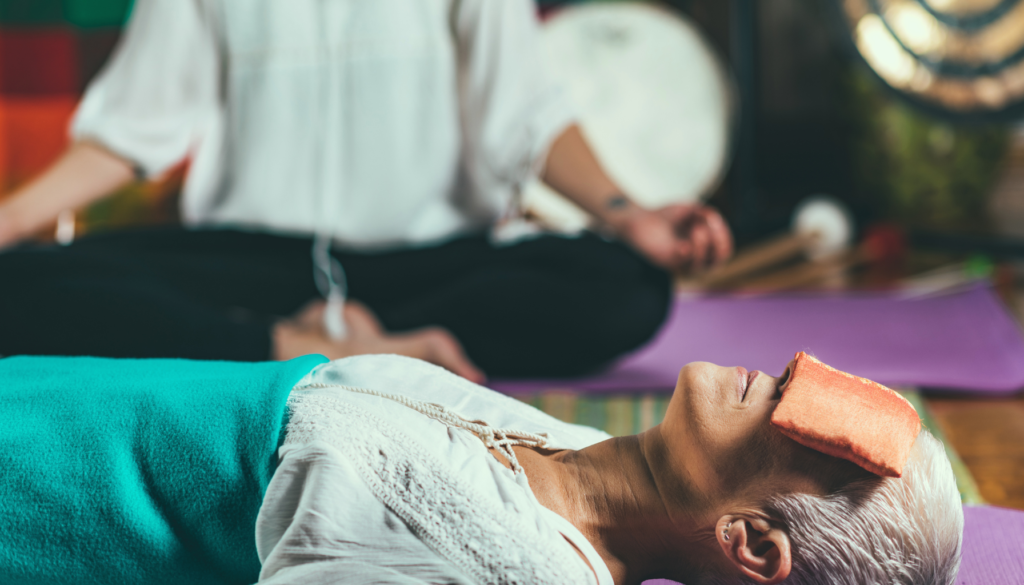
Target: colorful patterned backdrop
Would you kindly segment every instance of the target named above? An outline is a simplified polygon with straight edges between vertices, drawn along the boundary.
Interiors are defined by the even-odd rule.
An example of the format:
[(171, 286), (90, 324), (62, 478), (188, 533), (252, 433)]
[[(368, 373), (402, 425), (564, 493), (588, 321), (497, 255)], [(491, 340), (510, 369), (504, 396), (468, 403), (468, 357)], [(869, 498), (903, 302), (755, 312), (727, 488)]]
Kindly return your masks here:
[[(0, 0), (0, 193), (2, 197), (37, 174), (58, 157), (67, 144), (68, 123), (83, 90), (103, 65), (115, 45), (131, 8), (132, 0)], [(170, 221), (174, 219), (175, 207), (172, 200), (181, 179), (180, 169), (161, 181), (129, 186), (110, 199), (78, 214), (81, 227), (93, 228), (130, 223)]]

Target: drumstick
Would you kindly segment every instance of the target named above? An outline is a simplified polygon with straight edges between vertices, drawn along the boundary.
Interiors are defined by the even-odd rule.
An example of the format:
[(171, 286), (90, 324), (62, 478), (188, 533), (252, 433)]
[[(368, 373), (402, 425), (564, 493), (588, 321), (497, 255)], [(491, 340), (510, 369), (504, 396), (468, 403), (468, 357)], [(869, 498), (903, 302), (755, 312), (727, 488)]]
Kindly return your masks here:
[(845, 276), (850, 269), (868, 260), (868, 255), (859, 250), (841, 252), (826, 258), (802, 263), (792, 267), (760, 277), (745, 281), (730, 289), (737, 292), (760, 293), (767, 293), (814, 287), (836, 278)]
[(739, 254), (731, 261), (697, 278), (694, 283), (703, 288), (721, 288), (738, 279), (749, 276), (802, 255), (821, 237), (817, 231), (811, 233), (782, 235), (762, 244), (747, 249)]
[[(722, 290), (785, 290), (807, 285), (840, 275), (849, 268), (866, 260), (863, 250), (848, 253), (852, 230), (852, 220), (848, 211), (836, 200), (823, 196), (814, 196), (803, 201), (796, 209), (792, 222), (792, 232), (747, 249), (736, 256), (732, 261), (705, 274), (692, 279), (679, 281), (680, 288)], [(765, 276), (769, 270), (802, 257), (809, 257), (813, 262), (793, 267)]]
[(740, 292), (757, 292), (766, 293), (805, 288), (838, 288), (846, 285), (846, 278), (852, 269), (868, 263), (897, 261), (905, 253), (898, 235), (883, 229), (878, 228), (869, 230), (861, 244), (854, 249), (839, 250), (821, 258), (814, 259), (776, 271), (730, 282), (729, 289)]

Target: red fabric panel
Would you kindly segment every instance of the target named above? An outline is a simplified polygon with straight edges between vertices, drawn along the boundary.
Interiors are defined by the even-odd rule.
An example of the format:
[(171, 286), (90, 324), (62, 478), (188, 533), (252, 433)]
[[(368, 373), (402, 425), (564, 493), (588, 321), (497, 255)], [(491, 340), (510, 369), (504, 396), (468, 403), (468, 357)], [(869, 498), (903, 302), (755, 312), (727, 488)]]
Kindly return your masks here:
[(921, 426), (920, 419), (912, 405), (896, 392), (880, 384), (839, 371), (800, 351), (795, 359), (789, 381), (784, 387), (780, 403), (774, 412), (771, 421), (781, 432), (801, 444), (824, 453), (851, 461), (878, 475), (899, 478)]
[(40, 29), (0, 29), (0, 93), (6, 96), (68, 96), (77, 94), (79, 86), (75, 36), (70, 29), (52, 28)]
[(68, 125), (78, 100), (71, 96), (61, 97), (31, 98), (0, 97), (0, 185), (8, 189), (29, 179), (47, 166), (61, 154), (68, 144)]

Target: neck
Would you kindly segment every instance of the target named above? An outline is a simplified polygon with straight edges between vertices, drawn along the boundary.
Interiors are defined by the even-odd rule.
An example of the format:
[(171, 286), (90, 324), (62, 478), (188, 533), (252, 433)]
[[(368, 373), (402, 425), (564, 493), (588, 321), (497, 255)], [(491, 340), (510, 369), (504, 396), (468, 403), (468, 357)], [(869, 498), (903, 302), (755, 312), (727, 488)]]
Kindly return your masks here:
[(687, 488), (677, 480), (668, 467), (668, 455), (659, 427), (642, 434), (611, 439), (578, 451), (561, 451), (547, 458), (550, 468), (550, 479), (536, 493), (541, 503), (569, 520), (588, 538), (607, 565), (617, 585), (640, 582), (651, 577), (684, 579), (695, 572), (688, 559), (699, 557), (699, 551), (707, 544), (699, 529), (707, 520)]

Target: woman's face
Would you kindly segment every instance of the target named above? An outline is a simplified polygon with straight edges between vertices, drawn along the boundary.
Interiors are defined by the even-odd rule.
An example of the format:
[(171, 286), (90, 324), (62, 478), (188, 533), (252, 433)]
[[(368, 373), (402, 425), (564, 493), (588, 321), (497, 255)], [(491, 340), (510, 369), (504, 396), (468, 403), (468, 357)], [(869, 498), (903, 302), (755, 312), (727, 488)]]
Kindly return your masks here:
[(672, 452), (673, 466), (682, 466), (688, 483), (697, 491), (710, 498), (745, 496), (756, 499), (767, 492), (794, 491), (819, 492), (820, 488), (807, 471), (820, 455), (785, 437), (770, 424), (771, 415), (778, 404), (788, 377), (789, 367), (778, 377), (740, 367), (723, 367), (704, 362), (694, 362), (682, 369), (662, 427), (666, 442)]

